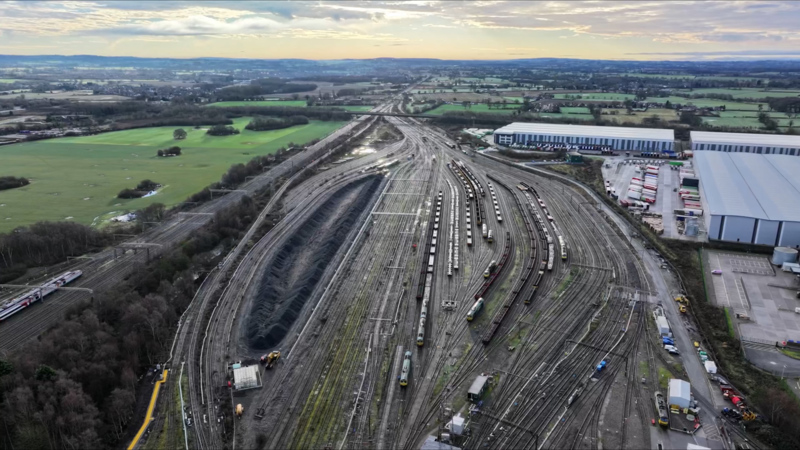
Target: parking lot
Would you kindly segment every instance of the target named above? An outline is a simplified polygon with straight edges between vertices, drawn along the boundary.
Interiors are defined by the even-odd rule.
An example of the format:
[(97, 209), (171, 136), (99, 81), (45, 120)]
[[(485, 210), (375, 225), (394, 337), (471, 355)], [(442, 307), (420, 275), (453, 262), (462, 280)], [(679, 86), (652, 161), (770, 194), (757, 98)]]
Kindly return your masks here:
[[(699, 220), (700, 230), (698, 236), (686, 236), (679, 233), (674, 213), (674, 209), (683, 209), (683, 203), (676, 193), (680, 187), (679, 170), (671, 170), (667, 159), (651, 159), (617, 156), (606, 158), (602, 171), (604, 181), (609, 181), (621, 201), (626, 198), (631, 179), (635, 177), (642, 178), (643, 173), (637, 169), (642, 165), (650, 164), (659, 166), (658, 185), (655, 204), (650, 206), (649, 211), (662, 215), (664, 231), (663, 237), (667, 238), (698, 241), (707, 240), (707, 234), (704, 220)], [(683, 161), (685, 165), (691, 165), (691, 161)]]
[[(706, 280), (710, 282), (713, 292), (711, 296), (717, 305), (730, 308), (733, 321), (744, 340), (757, 343), (770, 344), (788, 339), (800, 339), (800, 314), (795, 313), (795, 308), (800, 306), (800, 300), (796, 296), (800, 286), (794, 276), (771, 265), (767, 257), (748, 254), (705, 250), (704, 257)], [(736, 318), (736, 314), (743, 314), (750, 319), (740, 320)], [(721, 275), (711, 275), (712, 270), (721, 270)]]

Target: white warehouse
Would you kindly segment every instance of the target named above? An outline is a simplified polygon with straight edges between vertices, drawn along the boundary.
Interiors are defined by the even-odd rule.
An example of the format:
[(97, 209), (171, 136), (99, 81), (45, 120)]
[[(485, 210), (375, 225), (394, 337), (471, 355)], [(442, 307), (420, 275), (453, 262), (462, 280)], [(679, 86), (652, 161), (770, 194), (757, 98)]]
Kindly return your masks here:
[(523, 145), (540, 144), (567, 144), (578, 145), (582, 144), (606, 146), (613, 150), (630, 151), (665, 152), (672, 152), (674, 147), (674, 132), (670, 129), (661, 129), (574, 125), (537, 123), (513, 123), (498, 129), (494, 133), (494, 142), (499, 145), (506, 145), (519, 144)]
[(695, 152), (694, 163), (701, 186), (700, 193), (707, 212), (704, 216), (709, 239), (775, 246), (800, 247), (800, 162), (800, 158), (787, 155), (772, 155), (768, 156), (750, 153), (726, 153), (715, 151)]
[(729, 133), (717, 132), (690, 131), (692, 150), (699, 151), (707, 150), (739, 153), (774, 154), (800, 156), (800, 136), (767, 134)]

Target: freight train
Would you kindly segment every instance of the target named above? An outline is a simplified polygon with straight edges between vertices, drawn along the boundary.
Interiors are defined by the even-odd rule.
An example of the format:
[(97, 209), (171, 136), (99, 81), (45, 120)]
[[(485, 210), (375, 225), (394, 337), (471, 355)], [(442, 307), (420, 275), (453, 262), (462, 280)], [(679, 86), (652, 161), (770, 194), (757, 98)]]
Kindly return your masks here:
[(0, 321), (5, 320), (12, 315), (24, 309), (48, 295), (54, 292), (60, 287), (65, 285), (73, 281), (82, 275), (82, 271), (78, 270), (66, 272), (49, 280), (43, 284), (24, 293), (14, 297), (0, 304)]
[(429, 272), (426, 277), (419, 322), (416, 344), (421, 347), (424, 345), (425, 333), (425, 327), (428, 309), (430, 303), (432, 286), (433, 274)]

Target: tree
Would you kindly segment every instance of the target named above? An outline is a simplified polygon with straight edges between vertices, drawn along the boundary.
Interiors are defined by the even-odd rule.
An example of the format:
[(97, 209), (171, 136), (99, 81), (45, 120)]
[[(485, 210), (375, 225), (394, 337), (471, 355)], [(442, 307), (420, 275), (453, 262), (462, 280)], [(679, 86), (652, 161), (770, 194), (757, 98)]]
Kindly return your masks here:
[(184, 129), (180, 128), (181, 129), (176, 129), (173, 133), (173, 138), (176, 140), (182, 140), (186, 138), (187, 137), (187, 133)]
[(765, 112), (760, 112), (758, 116), (758, 120), (763, 124), (765, 129), (773, 131), (778, 129), (778, 122), (773, 119)]
[(672, 109), (673, 105), (672, 104), (669, 100), (667, 100), (664, 105), (664, 108), (667, 109)]
[(625, 107), (629, 115), (631, 113), (632, 109), (633, 101), (630, 99), (626, 99), (624, 102)]
[(46, 365), (41, 365), (36, 369), (35, 376), (36, 381), (51, 381), (55, 379), (57, 375), (56, 371), (52, 368)]
[(696, 115), (690, 111), (683, 111), (680, 115), (680, 122), (688, 125), (696, 127), (702, 125), (702, 118)]

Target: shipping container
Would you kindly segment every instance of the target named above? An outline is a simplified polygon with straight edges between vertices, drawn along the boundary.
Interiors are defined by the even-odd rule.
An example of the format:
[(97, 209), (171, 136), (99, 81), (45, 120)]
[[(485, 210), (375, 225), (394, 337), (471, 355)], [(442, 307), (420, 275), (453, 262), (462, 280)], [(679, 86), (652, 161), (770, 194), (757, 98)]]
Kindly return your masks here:
[(635, 199), (637, 200), (641, 198), (641, 193), (634, 191), (628, 191), (627, 196), (628, 198)]
[(645, 189), (642, 190), (642, 195), (644, 195), (651, 196), (655, 198), (657, 194), (655, 190)]
[(631, 182), (632, 185), (642, 185), (643, 183), (643, 181), (638, 179), (632, 179)]

